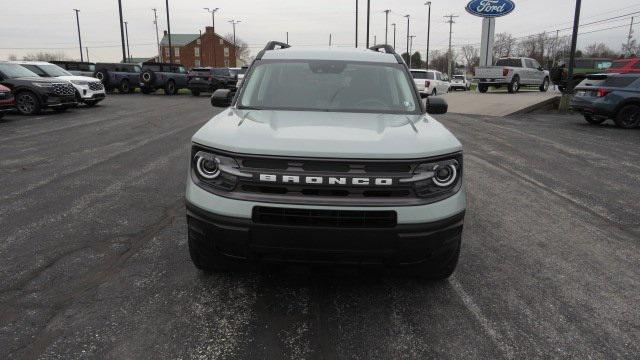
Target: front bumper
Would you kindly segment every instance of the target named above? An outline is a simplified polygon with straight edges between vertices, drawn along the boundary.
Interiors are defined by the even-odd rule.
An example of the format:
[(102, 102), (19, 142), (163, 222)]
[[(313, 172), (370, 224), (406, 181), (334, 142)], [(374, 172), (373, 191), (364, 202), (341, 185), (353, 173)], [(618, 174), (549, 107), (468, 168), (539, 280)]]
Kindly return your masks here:
[[(212, 194), (195, 185), (189, 176), (187, 181), (186, 202), (190, 236), (215, 248), (221, 253), (231, 258), (258, 261), (364, 264), (407, 265), (428, 261), (437, 250), (457, 242), (461, 235), (466, 204), (466, 194), (464, 185), (456, 194), (439, 202), (416, 206), (376, 207), (350, 207), (302, 205), (264, 203), (231, 199)], [(396, 222), (390, 227), (342, 227), (299, 224), (266, 223), (255, 221), (254, 212), (255, 207), (266, 207), (299, 210), (393, 211), (396, 215)]]
[(90, 100), (88, 101), (103, 100), (106, 96), (106, 92), (104, 88), (100, 90), (91, 90), (88, 85), (79, 85), (73, 84), (81, 101)]
[(76, 99), (74, 95), (68, 96), (60, 96), (54, 95), (48, 94), (50, 95), (45, 96), (43, 104), (48, 107), (52, 107), (69, 106), (77, 105)]
[(253, 220), (220, 216), (197, 207), (187, 202), (187, 219), (190, 236), (192, 240), (214, 248), (222, 255), (232, 259), (248, 261), (355, 264), (360, 265), (383, 265), (398, 266), (418, 264), (430, 260), (442, 249), (452, 246), (459, 241), (463, 229), (464, 211), (439, 221), (417, 224), (399, 225), (389, 228), (366, 228), (328, 227), (304, 225), (281, 225), (258, 223)]

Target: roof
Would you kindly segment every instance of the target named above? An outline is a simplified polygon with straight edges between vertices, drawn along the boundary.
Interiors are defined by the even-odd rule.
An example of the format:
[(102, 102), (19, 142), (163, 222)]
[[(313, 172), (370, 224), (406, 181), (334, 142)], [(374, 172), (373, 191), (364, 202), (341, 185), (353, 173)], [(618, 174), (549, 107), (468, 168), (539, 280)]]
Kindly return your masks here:
[(9, 63), (17, 64), (22, 65), (51, 65), (51, 63), (44, 61), (25, 61), (17, 60), (15, 61), (9, 61)]
[[(188, 44), (200, 37), (200, 34), (171, 34), (171, 46), (183, 46)], [(169, 45), (169, 36), (165, 34), (162, 39), (160, 43), (162, 45)]]
[(381, 63), (399, 63), (394, 54), (389, 54), (370, 50), (363, 48), (343, 48), (331, 47), (309, 48), (298, 48), (293, 47), (275, 50), (270, 50), (265, 52), (262, 58), (264, 60), (276, 59), (280, 60), (284, 59), (307, 60), (330, 60), (353, 61), (380, 62)]
[(428, 70), (419, 68), (420, 69), (412, 68), (409, 70), (412, 72), (432, 72), (436, 73), (439, 72), (439, 71), (431, 69)]

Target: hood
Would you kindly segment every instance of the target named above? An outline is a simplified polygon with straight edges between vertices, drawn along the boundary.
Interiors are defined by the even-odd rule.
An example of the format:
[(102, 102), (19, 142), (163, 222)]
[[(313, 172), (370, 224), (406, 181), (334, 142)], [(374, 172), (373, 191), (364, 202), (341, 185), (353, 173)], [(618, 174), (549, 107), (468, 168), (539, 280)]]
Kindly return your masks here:
[(236, 153), (284, 156), (345, 158), (407, 159), (435, 156), (462, 150), (460, 142), (441, 124), (427, 115), (406, 115), (330, 112), (255, 110), (241, 110), (230, 108), (218, 114), (202, 127), (192, 138), (193, 142), (209, 147)]
[(19, 78), (14, 78), (14, 80), (25, 81), (30, 82), (51, 83), (68, 83), (66, 80), (57, 78), (43, 77), (23, 77)]
[(97, 79), (92, 77), (82, 76), (69, 75), (67, 76), (59, 76), (56, 78), (71, 81), (79, 81), (97, 82), (101, 81)]

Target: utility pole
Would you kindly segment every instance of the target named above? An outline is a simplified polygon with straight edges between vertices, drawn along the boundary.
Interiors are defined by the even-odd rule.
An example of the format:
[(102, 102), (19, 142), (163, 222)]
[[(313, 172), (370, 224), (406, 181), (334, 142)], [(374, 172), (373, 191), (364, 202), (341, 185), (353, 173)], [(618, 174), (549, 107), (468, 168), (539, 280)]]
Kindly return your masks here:
[[(568, 75), (568, 80), (571, 84), (572, 81), (574, 68), (574, 62), (577, 43), (577, 39), (579, 26), (579, 22), (581, 7), (581, 0), (576, 0), (576, 5), (574, 17), (573, 31), (572, 35), (571, 50), (569, 62)], [(572, 89), (567, 89), (568, 90), (574, 90)]]
[(121, 33), (121, 37), (122, 57), (122, 61), (125, 62), (126, 60), (125, 42), (124, 33), (124, 29), (122, 11), (122, 7), (121, 0), (118, 0), (119, 12), (120, 27)]
[(629, 30), (627, 44), (627, 48), (628, 56), (630, 56), (632, 55), (631, 48), (631, 42), (633, 35), (633, 29), (634, 21), (634, 17), (631, 17), (631, 22)]
[(410, 40), (409, 55), (409, 68), (411, 68), (412, 64), (412, 52), (413, 40), (416, 36), (417, 35), (412, 35), (410, 36)]
[(241, 21), (232, 20), (228, 21), (228, 22), (232, 24), (233, 28), (233, 40), (234, 48), (237, 47), (236, 42), (236, 24), (240, 23)]
[(207, 11), (211, 13), (212, 17), (213, 38), (213, 51), (213, 67), (216, 67), (216, 47), (215, 28), (215, 14), (219, 9), (220, 8), (215, 8), (211, 10), (208, 8), (203, 8)]
[(388, 20), (389, 12), (392, 10), (386, 9), (388, 10), (384, 10), (385, 16), (385, 45), (388, 45)]
[(430, 41), (430, 32), (431, 12), (431, 1), (428, 1), (424, 4), (428, 6), (428, 21), (427, 36), (426, 57), (426, 61), (425, 65), (427, 70), (429, 69), (429, 61)]
[(333, 45), (332, 44), (332, 35), (330, 32), (329, 37), (329, 46)]
[(407, 18), (407, 26), (406, 41), (406, 45), (407, 53), (409, 61), (410, 63), (409, 45), (410, 37), (409, 39), (410, 33), (410, 16), (408, 13), (407, 15), (403, 16)]
[(358, 48), (358, 4), (359, 0), (355, 0), (355, 47)]
[(131, 60), (129, 44), (128, 31), (128, 22), (126, 21), (124, 21), (125, 29), (126, 43), (127, 53), (127, 57), (129, 63)]
[(375, 46), (377, 43), (377, 37), (378, 36), (374, 35), (374, 40), (373, 45)]
[(391, 25), (393, 26), (393, 45), (395, 51), (396, 45), (396, 23), (392, 23)]
[(289, 33), (287, 30), (286, 35), (286, 43), (288, 46), (289, 42)]
[(89, 59), (89, 48), (87, 47), (85, 47), (86, 52), (87, 62), (91, 61)]
[(153, 8), (154, 16), (154, 23), (156, 31), (157, 44), (158, 52), (158, 59), (161, 63), (161, 52), (159, 36), (158, 30), (157, 13), (157, 9), (155, 8)]
[(167, 31), (169, 47), (169, 59), (172, 64), (174, 61), (172, 44), (170, 26), (169, 2), (169, 1), (170, 0), (166, 0), (166, 6), (167, 26)]
[(552, 67), (555, 67), (556, 65), (557, 56), (558, 52), (559, 32), (561, 30), (556, 30), (556, 38), (554, 44), (554, 52), (553, 57)]
[(83, 50), (81, 39), (81, 35), (79, 21), (79, 14), (80, 10), (76, 9), (72, 9), (75, 11), (77, 23), (78, 36), (79, 42), (79, 46), (81, 58), (81, 62), (83, 62), (83, 53), (82, 48)]
[(370, 0), (367, 0), (367, 14), (366, 33), (366, 47), (369, 48), (370, 46), (370, 40), (369, 42), (370, 36)]
[(233, 40), (235, 57), (234, 61), (234, 65), (238, 57), (238, 50), (236, 42), (236, 24), (240, 23), (242, 21), (230, 20), (229, 23), (231, 23), (233, 27)]
[(457, 16), (452, 14), (452, 15), (443, 16), (450, 19), (446, 22), (450, 24), (449, 44), (449, 48), (447, 57), (448, 69), (448, 73), (449, 77), (451, 77), (452, 71), (452, 61), (453, 63), (452, 54), (452, 25), (456, 22), (452, 19), (459, 17)]

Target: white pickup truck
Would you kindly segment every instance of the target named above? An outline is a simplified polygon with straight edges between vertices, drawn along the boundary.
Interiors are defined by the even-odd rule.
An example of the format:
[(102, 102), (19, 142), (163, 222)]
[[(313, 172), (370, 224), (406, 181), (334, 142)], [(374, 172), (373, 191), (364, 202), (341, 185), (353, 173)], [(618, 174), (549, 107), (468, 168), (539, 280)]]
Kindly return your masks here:
[(533, 86), (538, 87), (541, 92), (547, 92), (550, 81), (549, 72), (543, 69), (535, 59), (520, 57), (499, 58), (494, 66), (477, 67), (475, 74), (474, 81), (478, 83), (478, 90), (482, 93), (487, 92), (489, 86), (501, 87), (502, 85), (507, 86), (509, 93), (514, 93), (524, 86)]

